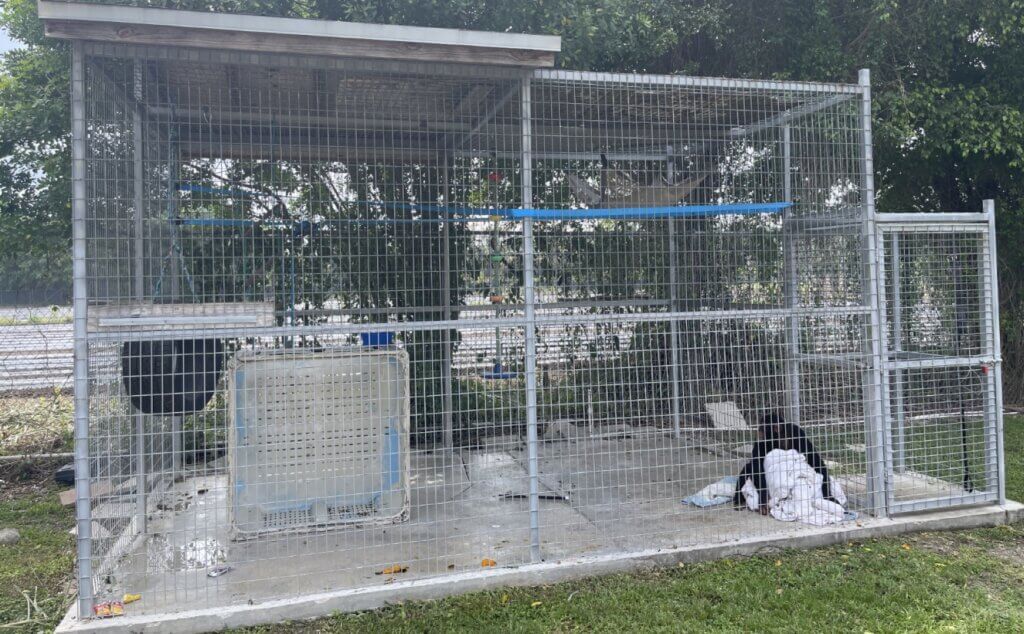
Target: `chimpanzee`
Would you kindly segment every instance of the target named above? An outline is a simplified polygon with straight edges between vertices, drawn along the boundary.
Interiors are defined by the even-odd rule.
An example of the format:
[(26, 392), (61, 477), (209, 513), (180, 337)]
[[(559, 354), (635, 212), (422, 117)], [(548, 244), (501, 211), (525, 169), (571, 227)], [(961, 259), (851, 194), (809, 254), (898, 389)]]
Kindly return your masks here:
[(763, 515), (767, 515), (769, 496), (764, 465), (764, 460), (768, 453), (775, 449), (789, 450), (794, 449), (803, 455), (811, 467), (822, 476), (822, 495), (825, 500), (835, 501), (831, 494), (829, 475), (823, 460), (799, 425), (785, 421), (780, 413), (770, 413), (763, 418), (758, 429), (758, 438), (753, 447), (751, 458), (742, 469), (737, 480), (733, 503), (739, 508), (743, 506), (743, 495), (741, 490), (748, 478), (752, 479), (759, 496), (759, 512)]

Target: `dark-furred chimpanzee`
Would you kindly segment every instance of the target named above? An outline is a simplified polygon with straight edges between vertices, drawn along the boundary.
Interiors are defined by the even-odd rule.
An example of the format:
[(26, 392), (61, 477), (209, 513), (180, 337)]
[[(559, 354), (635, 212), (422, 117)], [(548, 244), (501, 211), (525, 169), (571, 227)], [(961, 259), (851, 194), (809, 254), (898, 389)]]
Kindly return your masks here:
[(769, 495), (765, 472), (764, 461), (768, 453), (775, 449), (789, 450), (794, 449), (803, 455), (811, 467), (822, 476), (822, 495), (825, 500), (835, 501), (831, 494), (829, 476), (825, 463), (799, 425), (785, 421), (780, 413), (770, 413), (763, 418), (758, 429), (758, 439), (754, 444), (751, 457), (739, 474), (734, 495), (734, 502), (738, 509), (743, 506), (743, 495), (741, 490), (748, 478), (752, 480), (759, 497), (759, 512), (764, 515), (768, 513)]

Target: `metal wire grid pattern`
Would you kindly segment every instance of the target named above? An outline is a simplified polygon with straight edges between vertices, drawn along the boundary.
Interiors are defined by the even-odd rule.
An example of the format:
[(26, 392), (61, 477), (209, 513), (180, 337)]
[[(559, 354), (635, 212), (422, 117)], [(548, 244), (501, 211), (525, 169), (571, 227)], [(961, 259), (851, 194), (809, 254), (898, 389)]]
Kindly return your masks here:
[[(885, 513), (883, 391), (873, 271), (874, 243), (864, 211), (870, 190), (861, 87), (541, 72), (529, 76), (427, 67), (92, 45), (77, 53), (79, 217), (76, 268), (79, 359), (76, 440), (92, 477), (78, 488), (90, 521), (79, 522), (81, 606), (140, 589), (148, 599), (134, 610), (157, 612), (348, 588), (535, 562), (776, 535), (796, 527), (730, 507), (686, 508), (679, 500), (743, 466), (753, 432), (720, 422), (733, 407), (751, 425), (776, 410), (799, 422), (848, 496), (847, 511)], [(224, 382), (220, 362), (272, 351), (288, 364), (326, 351), (400, 347), (409, 358), (409, 455), (380, 455), (409, 462), (407, 519), (385, 527), (366, 520), (338, 528), (313, 519), (319, 499), (312, 493), (283, 493), (295, 503), (274, 509), (290, 529), (239, 541), (232, 532), (231, 409), (240, 394)], [(915, 450), (950, 498), (957, 495), (952, 438), (932, 434)], [(343, 379), (329, 373), (307, 379), (306, 393), (331, 393)], [(379, 452), (389, 425), (381, 416), (364, 430)], [(911, 384), (920, 397), (947, 384), (933, 378)], [(330, 426), (313, 404), (311, 430)], [(284, 470), (278, 492), (293, 490)], [(988, 453), (985, 486), (993, 481)]]
[(993, 268), (989, 227), (985, 224), (961, 225), (908, 225), (880, 224), (887, 332), (885, 344), (892, 454), (890, 497), (892, 507), (914, 511), (937, 501), (924, 499), (919, 490), (928, 487), (941, 504), (999, 498), (999, 428), (997, 411), (999, 370), (994, 338), (996, 334)]

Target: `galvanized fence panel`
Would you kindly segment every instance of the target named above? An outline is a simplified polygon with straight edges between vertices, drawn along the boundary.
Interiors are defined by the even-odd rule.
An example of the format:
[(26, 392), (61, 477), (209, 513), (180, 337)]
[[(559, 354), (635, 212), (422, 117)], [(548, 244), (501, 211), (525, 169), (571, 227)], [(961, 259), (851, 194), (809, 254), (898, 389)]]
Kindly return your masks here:
[(881, 308), (886, 320), (884, 369), (888, 390), (886, 431), (889, 437), (888, 498), (891, 512), (913, 511), (1002, 499), (1002, 478), (1000, 474), (1001, 400), (999, 393), (998, 317), (994, 257), (994, 217), (990, 209), (971, 217), (924, 213), (917, 217), (878, 217), (880, 282), (885, 290)]
[[(732, 494), (765, 419), (791, 422), (772, 447), (800, 450), (810, 522), (834, 524), (887, 513), (885, 408), (890, 406), (879, 256), (888, 234), (874, 230), (868, 85), (834, 85), (480, 68), (87, 44), (77, 49), (74, 77), (76, 422), (81, 609), (128, 591), (145, 594), (133, 611), (157, 613), (456, 575), (487, 575), (490, 569), (787, 535), (805, 526), (734, 507)], [(924, 436), (924, 457), (953, 455), (956, 437)], [(713, 484), (727, 490), (715, 506), (694, 505), (692, 496)], [(952, 379), (926, 375), (911, 388), (937, 390)], [(985, 487), (998, 482), (986, 453)]]

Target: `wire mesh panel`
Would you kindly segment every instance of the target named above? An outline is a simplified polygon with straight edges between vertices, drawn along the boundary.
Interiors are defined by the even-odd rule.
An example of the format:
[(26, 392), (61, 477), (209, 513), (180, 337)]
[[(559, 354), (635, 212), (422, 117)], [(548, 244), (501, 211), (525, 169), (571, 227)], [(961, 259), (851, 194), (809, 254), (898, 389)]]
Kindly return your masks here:
[[(88, 283), (89, 419), (93, 518), (91, 576), (97, 600), (143, 591), (149, 612), (271, 598), (480, 569), (482, 559), (512, 565), (529, 561), (526, 471), (507, 448), (523, 443), (524, 426), (521, 227), (503, 214), (520, 204), (519, 71), (256, 56), (166, 49), (89, 45), (85, 67), (87, 142), (86, 279)], [(395, 373), (352, 369), (368, 359), (399, 359), (405, 387), (394, 392)]]
[(935, 223), (913, 225), (881, 224), (885, 285), (886, 343), (892, 447), (891, 499), (896, 510), (912, 510), (992, 499), (998, 497), (998, 419), (995, 370), (996, 361), (990, 228), (987, 223), (942, 223), (941, 215)]
[[(688, 365), (681, 392), (682, 426), (674, 430), (671, 358), (668, 352), (669, 325), (666, 321), (616, 323), (622, 347), (565, 361), (557, 351), (538, 355), (542, 378), (538, 396), (541, 442), (538, 452), (541, 493), (541, 538), (545, 549), (591, 555), (691, 546), (775, 535), (789, 525), (747, 510), (745, 493), (736, 506), (737, 477), (749, 462), (763, 417), (787, 410), (785, 318), (735, 318), (687, 323), (701, 337), (688, 340), (680, 352), (683, 359), (705, 358), (701, 364)], [(824, 522), (841, 524), (870, 508), (871, 491), (867, 489), (865, 431), (860, 369), (833, 366), (810, 373), (802, 388), (803, 410), (800, 426), (828, 477), (829, 493), (843, 500), (842, 512)], [(539, 334), (540, 341), (569, 344), (577, 335), (559, 326), (547, 326)], [(585, 340), (595, 344), (603, 337), (596, 329)], [(730, 350), (734, 356), (708, 357), (722, 350)]]
[[(141, 590), (147, 601), (132, 610), (158, 612), (370, 587), (446, 575), (488, 574), (490, 568), (759, 539), (885, 513), (882, 361), (874, 261), (863, 87), (502, 69), (88, 44), (85, 50), (85, 250), (78, 262), (87, 293), (78, 324), (87, 347), (87, 418), (93, 530), (83, 576), (93, 581), (92, 601)], [(955, 436), (923, 435), (915, 467), (936, 478), (957, 477), (950, 453)], [(969, 393), (972, 378), (917, 375), (905, 391), (925, 393), (947, 383)], [(940, 354), (955, 338), (908, 334), (906, 352)], [(942, 283), (921, 279), (922, 315), (945, 302)], [(989, 452), (977, 465), (976, 487), (996, 482)], [(984, 348), (985, 329), (961, 337), (961, 350)], [(968, 430), (966, 449), (990, 442)], [(923, 329), (952, 324), (942, 311)], [(983, 313), (983, 298), (962, 310)], [(963, 275), (982, 264), (967, 258)]]

